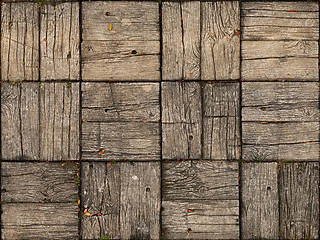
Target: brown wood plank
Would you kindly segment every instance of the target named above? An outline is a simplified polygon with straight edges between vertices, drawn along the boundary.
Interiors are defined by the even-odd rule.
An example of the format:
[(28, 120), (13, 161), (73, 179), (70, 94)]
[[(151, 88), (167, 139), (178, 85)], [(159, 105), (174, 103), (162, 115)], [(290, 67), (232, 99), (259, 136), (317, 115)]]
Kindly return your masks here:
[(164, 200), (204, 200), (202, 199), (211, 200), (223, 200), (238, 199), (238, 163), (234, 162), (229, 162), (217, 161), (217, 162), (201, 160), (194, 161), (183, 161), (163, 162), (163, 180), (162, 184), (163, 188), (162, 192)]
[(177, 83), (179, 82), (162, 83), (161, 92), (162, 96), (162, 155), (163, 159), (199, 159), (201, 156), (201, 134), (202, 130), (201, 117), (201, 87), (199, 83), (193, 82)]
[(201, 80), (221, 80), (240, 79), (240, 73), (240, 16), (239, 1), (219, 1), (215, 2), (201, 2), (202, 21), (201, 24), (202, 28), (201, 41)]
[(200, 80), (200, 1), (191, 1), (189, 2), (163, 2), (162, 7), (162, 30), (163, 42), (162, 73), (162, 80), (179, 80), (183, 79), (188, 80)]
[(28, 203), (20, 204), (17, 203), (13, 204), (2, 204), (2, 224), (1, 231), (2, 239), (78, 239), (78, 208), (77, 203), (49, 203), (45, 204), (37, 203)]
[(241, 26), (242, 30), (242, 39), (245, 40), (313, 40), (319, 40), (319, 8), (316, 2), (271, 2), (243, 2), (241, 14), (242, 16)]
[(286, 163), (281, 165), (279, 179), (280, 177), (280, 235), (281, 239), (318, 239), (319, 227), (319, 163)]
[(40, 20), (41, 24), (40, 33), (40, 55), (41, 61), (40, 78), (42, 81), (47, 80), (79, 80), (80, 76), (80, 61), (79, 48), (80, 43), (79, 8), (79, 2), (73, 3), (63, 3), (55, 5), (45, 4), (40, 8)]
[(279, 239), (279, 210), (278, 187), (278, 165), (274, 161), (273, 163), (241, 163), (241, 210), (242, 208), (241, 223), (242, 228), (241, 235), (242, 239)]
[(203, 125), (203, 158), (213, 160), (234, 160), (239, 158), (241, 153), (240, 138), (240, 90), (239, 83), (215, 83), (213, 84), (204, 84), (203, 91), (204, 96), (203, 99), (204, 118)]
[(3, 162), (1, 170), (1, 200), (5, 202), (43, 202), (77, 202), (78, 198), (78, 187), (76, 183), (76, 179), (77, 165), (72, 163), (66, 163), (62, 165), (61, 163), (29, 163), (31, 162), (17, 163)]
[(38, 80), (39, 76), (39, 35), (38, 4), (34, 3), (7, 3), (1, 6), (1, 80), (18, 81), (29, 80), (34, 81)]
[(82, 217), (82, 239), (95, 239), (101, 237), (101, 235), (108, 235), (114, 239), (158, 239), (160, 234), (160, 163), (152, 162), (129, 162), (124, 163), (82, 163), (82, 179), (83, 205), (86, 210), (86, 214)]

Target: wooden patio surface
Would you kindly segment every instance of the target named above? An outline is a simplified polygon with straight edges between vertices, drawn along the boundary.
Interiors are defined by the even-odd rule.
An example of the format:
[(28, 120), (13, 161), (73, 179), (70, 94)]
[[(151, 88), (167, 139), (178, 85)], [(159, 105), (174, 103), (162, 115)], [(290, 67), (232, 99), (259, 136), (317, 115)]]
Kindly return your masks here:
[(136, 1), (37, 1), (5, 0), (1, 6), (1, 239), (169, 239), (319, 239), (319, 164), (320, 158), (319, 95), (319, 1), (313, 1)]

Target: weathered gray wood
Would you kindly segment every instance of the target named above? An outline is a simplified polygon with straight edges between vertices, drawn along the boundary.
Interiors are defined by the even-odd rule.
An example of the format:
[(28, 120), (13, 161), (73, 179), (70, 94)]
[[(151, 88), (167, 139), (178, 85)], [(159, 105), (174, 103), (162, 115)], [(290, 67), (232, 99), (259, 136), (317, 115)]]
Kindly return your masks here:
[(202, 28), (201, 41), (201, 80), (221, 80), (240, 79), (240, 16), (239, 1), (218, 1), (216, 2), (201, 2), (202, 21), (201, 24)]
[(319, 163), (287, 163), (281, 165), (280, 172), (280, 235), (281, 239), (317, 239), (319, 231)]
[(275, 161), (277, 160), (282, 161), (319, 161), (319, 122), (275, 122), (242, 122), (242, 138), (243, 146), (242, 148), (244, 160), (261, 161), (266, 161), (270, 160)]
[(162, 203), (162, 223), (164, 238), (169, 239), (239, 239), (239, 200), (221, 200), (217, 201), (213, 200), (209, 201), (203, 200), (190, 201), (186, 200), (182, 201), (168, 201), (164, 200)]
[(80, 141), (79, 126), (80, 98), (79, 93), (80, 95), (79, 83), (42, 83), (40, 87), (40, 98), (39, 102), (40, 114), (40, 140), (41, 144), (40, 151), (40, 160), (79, 160), (79, 148)]
[(207, 200), (238, 199), (238, 162), (227, 162), (217, 161), (217, 162), (201, 160), (196, 161), (164, 162), (162, 166), (163, 172), (162, 174), (163, 180), (162, 184), (163, 188), (162, 192), (164, 200), (188, 200), (192, 199), (197, 200), (205, 199)]
[(89, 214), (84, 215), (82, 219), (82, 239), (96, 239), (104, 235), (108, 235), (114, 239), (158, 239), (160, 234), (160, 163), (151, 162), (127, 163), (82, 163), (82, 183), (83, 205)]
[(42, 81), (47, 80), (79, 80), (80, 74), (80, 59), (79, 52), (80, 38), (79, 34), (80, 30), (79, 21), (79, 2), (73, 3), (63, 3), (55, 5), (45, 4), (40, 8), (40, 19), (41, 23), (40, 34), (40, 55), (41, 61), (40, 70), (40, 78)]
[(271, 1), (269, 2), (243, 2), (241, 16), (242, 14), (241, 28), (242, 26), (242, 39), (245, 40), (318, 40), (319, 36), (319, 8), (317, 2), (283, 2)]
[(159, 84), (155, 83), (112, 83), (108, 84), (102, 83), (82, 83), (82, 119), (89, 121), (150, 121), (154, 122), (160, 120), (159, 93)]
[(201, 87), (199, 83), (193, 82), (177, 83), (179, 82), (162, 83), (161, 92), (162, 96), (162, 155), (163, 159), (199, 159), (201, 156), (201, 134), (202, 130), (201, 117)]
[(232, 160), (239, 159), (241, 153), (240, 138), (240, 90), (239, 83), (216, 83), (212, 84), (205, 84), (203, 88), (203, 95), (204, 93), (203, 102), (204, 117), (203, 126), (203, 158), (213, 160)]
[(39, 150), (40, 146), (39, 141), (39, 111), (38, 107), (39, 89), (39, 85), (36, 83), (11, 84), (7, 83), (3, 83), (1, 93), (1, 130), (2, 128), (1, 136), (2, 160), (39, 160)]
[(89, 81), (97, 81), (102, 80), (106, 81), (115, 80), (155, 81), (160, 80), (160, 41), (159, 18), (159, 4), (156, 2), (139, 2), (135, 1), (105, 2), (84, 2), (82, 7), (83, 39), (82, 47), (83, 51), (82, 72), (82, 79)]
[(279, 210), (278, 187), (277, 172), (278, 174), (278, 166), (276, 162), (271, 163), (245, 163), (241, 164), (241, 214), (241, 225), (242, 229), (241, 234), (242, 239), (279, 239)]
[(62, 202), (77, 202), (78, 198), (78, 187), (75, 178), (77, 169), (77, 165), (72, 163), (62, 165), (61, 163), (32, 163), (28, 162), (22, 163), (17, 163), (3, 162), (1, 172), (1, 200), (5, 202)]
[(1, 6), (1, 80), (17, 81), (28, 80), (38, 80), (39, 76), (39, 32), (38, 9), (38, 4), (34, 3), (7, 3)]
[(26, 203), (22, 204), (2, 204), (2, 226), (1, 231), (2, 239), (78, 239), (78, 208), (77, 203), (55, 203), (47, 204)]
[(162, 29), (163, 45), (162, 68), (162, 80), (179, 80), (183, 79), (188, 80), (200, 80), (200, 1), (191, 1), (189, 2), (163, 2), (162, 7)]

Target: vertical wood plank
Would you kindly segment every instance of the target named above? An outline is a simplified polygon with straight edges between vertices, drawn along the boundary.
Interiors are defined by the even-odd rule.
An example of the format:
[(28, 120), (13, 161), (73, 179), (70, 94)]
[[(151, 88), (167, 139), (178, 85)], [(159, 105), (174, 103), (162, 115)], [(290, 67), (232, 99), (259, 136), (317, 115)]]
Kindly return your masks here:
[(188, 80), (200, 80), (200, 1), (191, 1), (189, 2), (164, 2), (162, 5), (162, 24), (163, 50), (162, 75), (164, 80), (179, 80), (183, 79)]
[(241, 201), (242, 205), (241, 208), (242, 212), (241, 219), (241, 224), (242, 228), (241, 235), (242, 239), (279, 239), (279, 202), (278, 197), (277, 162), (271, 163), (241, 163)]
[(280, 231), (281, 239), (318, 239), (319, 227), (319, 163), (286, 163), (281, 164), (280, 173)]
[(201, 38), (201, 80), (231, 80), (240, 78), (240, 20), (240, 16), (239, 1), (218, 1), (216, 2), (201, 2), (202, 21), (201, 22), (202, 31)]
[(54, 5), (48, 4), (43, 5), (40, 9), (40, 20), (41, 24), (40, 33), (40, 51), (41, 65), (40, 78), (42, 81), (47, 80), (79, 80), (80, 74), (80, 63), (79, 48), (80, 42), (79, 9), (79, 2), (72, 3), (62, 3)]
[(1, 80), (18, 81), (29, 80), (34, 81), (38, 80), (39, 74), (39, 29), (38, 12), (39, 6), (35, 3), (8, 3), (1, 6)]

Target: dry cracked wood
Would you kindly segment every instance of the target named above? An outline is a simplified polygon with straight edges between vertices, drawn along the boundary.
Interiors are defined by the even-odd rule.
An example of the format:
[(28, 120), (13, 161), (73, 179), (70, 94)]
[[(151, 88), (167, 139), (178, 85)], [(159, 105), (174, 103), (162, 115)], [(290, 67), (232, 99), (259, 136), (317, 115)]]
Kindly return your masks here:
[(279, 239), (279, 210), (278, 187), (278, 164), (274, 162), (272, 163), (242, 163), (241, 168), (241, 190), (242, 188), (241, 196), (242, 208), (241, 223), (242, 228), (241, 235), (242, 239)]
[(1, 120), (2, 138), (2, 159), (9, 160), (79, 160), (79, 83), (23, 83), (21, 84), (2, 84), (1, 99), (1, 108), (2, 116)]
[(104, 163), (99, 163), (95, 162), (91, 163), (82, 163), (82, 185), (83, 207), (86, 213), (82, 218), (82, 229), (81, 235), (83, 239), (97, 239), (104, 235), (108, 235), (114, 239), (158, 239), (160, 235), (160, 163), (154, 162), (132, 162), (118, 163), (114, 162)]
[(79, 49), (80, 41), (79, 10), (79, 2), (72, 3), (63, 3), (55, 5), (47, 4), (40, 7), (40, 19), (41, 23), (40, 34), (40, 57), (41, 61), (40, 68), (40, 78), (42, 81), (47, 80), (79, 80), (80, 76), (80, 60)]
[(279, 178), (280, 180), (280, 239), (317, 239), (319, 231), (319, 163), (285, 163), (281, 165)]
[(160, 59), (159, 6), (157, 2), (147, 2), (125, 1), (113, 2), (83, 2), (82, 22), (83, 24), (82, 61), (83, 79), (88, 81), (105, 80), (103, 81), (121, 80), (128, 81), (132, 80), (149, 81), (156, 81), (160, 80)]
[(39, 33), (38, 4), (34, 3), (8, 3), (1, 6), (1, 80), (18, 81), (28, 80), (35, 81), (39, 79)]

